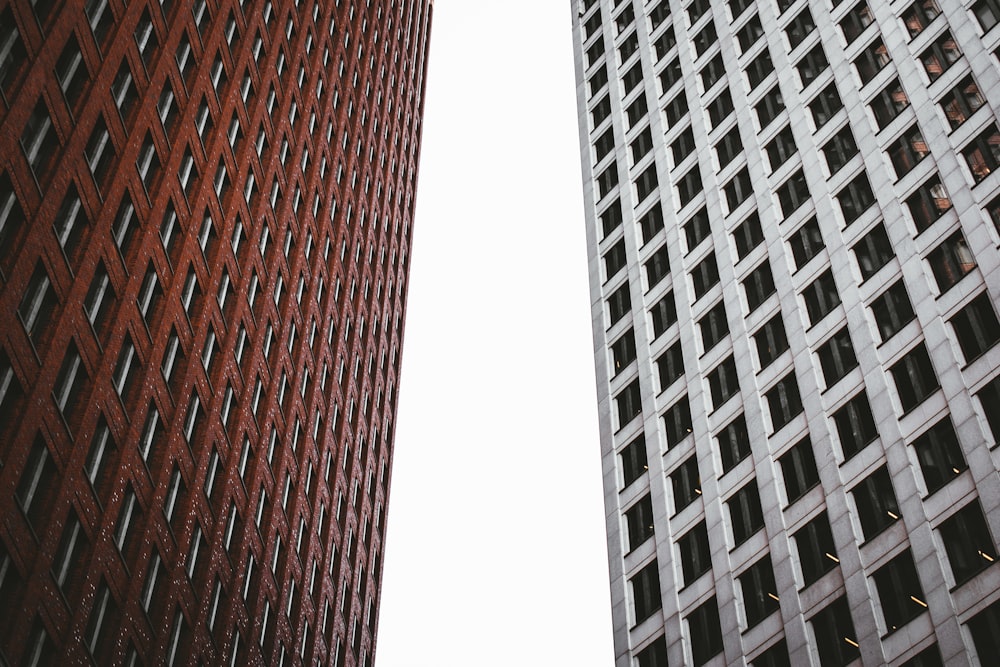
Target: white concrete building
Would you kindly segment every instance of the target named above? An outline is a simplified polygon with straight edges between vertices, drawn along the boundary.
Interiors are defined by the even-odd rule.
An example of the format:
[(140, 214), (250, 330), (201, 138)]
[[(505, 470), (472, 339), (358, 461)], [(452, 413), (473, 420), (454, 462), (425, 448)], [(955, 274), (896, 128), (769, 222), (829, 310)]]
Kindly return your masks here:
[(996, 0), (693, 0), (571, 0), (574, 39), (617, 667), (681, 665), (989, 665), (1000, 655), (1000, 475), (1000, 251), (1000, 2)]

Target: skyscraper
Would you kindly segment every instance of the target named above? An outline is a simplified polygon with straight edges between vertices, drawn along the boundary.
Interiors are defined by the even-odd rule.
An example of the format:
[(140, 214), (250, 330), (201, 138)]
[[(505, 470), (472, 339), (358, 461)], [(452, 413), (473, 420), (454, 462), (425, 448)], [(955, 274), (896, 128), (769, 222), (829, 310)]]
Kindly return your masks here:
[(1000, 646), (1000, 476), (1000, 321), (1000, 175), (1000, 59), (1000, 6), (994, 1), (876, 0), (572, 0), (572, 12), (617, 665), (872, 665), (993, 664)]
[(88, 0), (81, 2), (11, 0), (0, 5), (0, 429), (0, 664), (292, 664), (371, 665), (373, 661), (429, 31), (431, 0)]

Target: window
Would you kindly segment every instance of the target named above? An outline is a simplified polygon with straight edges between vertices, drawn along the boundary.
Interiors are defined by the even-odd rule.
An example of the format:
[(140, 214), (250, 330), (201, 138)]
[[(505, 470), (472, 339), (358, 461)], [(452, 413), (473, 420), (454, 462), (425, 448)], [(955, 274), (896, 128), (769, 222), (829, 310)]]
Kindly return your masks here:
[(847, 461), (877, 438), (879, 434), (873, 417), (866, 392), (863, 390), (851, 399), (833, 415), (844, 457)]
[(152, 330), (154, 322), (159, 312), (159, 306), (162, 300), (163, 291), (152, 261), (147, 266), (146, 272), (137, 297), (137, 306), (148, 329)]
[(147, 193), (151, 192), (155, 180), (159, 172), (160, 166), (160, 162), (151, 133), (147, 131), (146, 135), (137, 157), (136, 164), (137, 170)]
[(637, 201), (641, 202), (657, 190), (658, 186), (655, 161), (641, 173), (635, 182)]
[(856, 368), (858, 364), (848, 330), (846, 325), (819, 347), (818, 354), (825, 381), (828, 388), (832, 386), (850, 371)]
[(715, 147), (720, 169), (728, 165), (742, 152), (743, 148), (738, 126), (735, 127), (722, 137)]
[(786, 641), (782, 639), (749, 662), (752, 667), (791, 667), (791, 663), (787, 647)]
[(781, 354), (788, 349), (788, 343), (780, 312), (766, 322), (753, 336), (761, 370), (767, 367)]
[(685, 439), (692, 431), (692, 421), (688, 397), (685, 395), (668, 409), (663, 415), (665, 434), (667, 442), (668, 448), (675, 446)]
[(687, 251), (690, 252), (694, 249), (706, 238), (710, 236), (711, 232), (711, 227), (706, 208), (702, 207), (699, 211), (694, 214), (683, 226), (687, 247)]
[(811, 83), (824, 71), (829, 67), (829, 63), (826, 57), (821, 44), (818, 44), (806, 54), (796, 65), (803, 88), (807, 87)]
[(912, 443), (917, 457), (928, 494), (934, 493), (967, 468), (959, 441), (950, 419), (946, 417), (938, 422)]
[(854, 156), (858, 153), (858, 149), (849, 125), (847, 125), (830, 139), (822, 148), (823, 153), (831, 176), (835, 174)]
[(39, 98), (21, 134), (20, 141), (25, 156), (37, 180), (41, 182), (46, 179), (52, 160), (58, 151), (59, 139), (55, 131), (48, 108), (43, 98)]
[(641, 397), (638, 378), (623, 389), (615, 398), (618, 412), (619, 424), (619, 429), (628, 424), (631, 420), (640, 414), (642, 409), (641, 402)]
[(769, 263), (766, 261), (757, 267), (744, 279), (742, 283), (746, 296), (749, 312), (753, 312), (758, 307), (769, 297), (775, 293), (775, 287)]
[(683, 356), (679, 340), (664, 352), (656, 361), (660, 385), (661, 392), (684, 375)]
[(903, 111), (909, 104), (908, 98), (898, 79), (894, 79), (873, 98), (869, 104), (879, 129), (883, 129)]
[(700, 74), (703, 90), (707, 92), (710, 89), (718, 82), (726, 79), (726, 73), (724, 63), (720, 52), (701, 69)]
[(733, 232), (734, 239), (737, 250), (738, 258), (741, 260), (753, 249), (763, 242), (763, 234), (758, 213), (755, 210), (751, 215), (738, 226)]
[(991, 126), (981, 133), (966, 146), (962, 149), (962, 153), (976, 183), (981, 182), (1000, 166), (1000, 131), (994, 123)]
[(629, 579), (635, 615), (635, 625), (650, 617), (656, 611), (661, 609), (662, 603), (660, 589), (658, 565), (655, 560)]
[(692, 270), (691, 277), (696, 300), (702, 296), (719, 281), (718, 268), (714, 253), (712, 253)]
[(686, 587), (711, 568), (711, 556), (707, 530), (705, 521), (702, 521), (678, 540), (678, 545), (681, 558), (683, 582)]
[(627, 526), (628, 548), (630, 552), (654, 535), (653, 511), (650, 494), (646, 494), (630, 508), (624, 512)]
[(53, 224), (53, 230), (67, 260), (72, 262), (77, 258), (82, 246), (82, 239), (89, 224), (88, 218), (78, 194), (75, 184), (71, 183), (63, 199)]
[(724, 303), (720, 302), (705, 314), (698, 322), (702, 340), (703, 352), (707, 352), (710, 350), (729, 333), (729, 328)]
[(989, 429), (993, 436), (994, 442), (1000, 440), (1000, 379), (994, 378), (987, 383), (976, 395), (979, 399), (988, 423)]
[(751, 445), (744, 415), (741, 414), (720, 431), (717, 437), (724, 474), (734, 467), (751, 454)]
[(951, 200), (938, 175), (936, 174), (921, 185), (905, 200), (918, 233), (925, 230), (952, 206)]
[[(588, 83), (590, 94), (593, 95), (608, 83), (608, 75), (605, 65), (597, 69), (591, 76)], [(273, 89), (271, 93), (273, 100)], [(603, 103), (599, 103), (600, 106)], [(610, 105), (608, 110), (610, 111)]]
[[(674, 58), (668, 65), (663, 68), (659, 75), (660, 88), (665, 93), (668, 91), (682, 79), (683, 75), (678, 58)], [(670, 33), (672, 35), (671, 29)]]
[(636, 136), (629, 146), (632, 162), (636, 163), (648, 154), (652, 149), (653, 144), (651, 136), (651, 131), (648, 126)]
[(52, 392), (56, 404), (66, 423), (72, 427), (76, 424), (77, 412), (82, 403), (86, 399), (85, 394), (89, 384), (89, 378), (75, 343), (71, 340), (68, 345)]
[(862, 51), (853, 63), (857, 71), (863, 86), (870, 81), (892, 60), (881, 38), (877, 38)]
[(681, 91), (679, 94), (669, 101), (664, 110), (665, 115), (668, 122), (668, 126), (671, 128), (677, 125), (685, 118), (689, 111), (689, 108), (685, 92)]
[(664, 636), (660, 635), (657, 639), (637, 653), (635, 655), (637, 667), (668, 667), (666, 642)]
[(815, 325), (841, 302), (839, 295), (831, 270), (830, 268), (804, 289), (802, 293), (811, 325)]
[(849, 225), (859, 218), (863, 213), (875, 203), (875, 198), (866, 174), (863, 172), (840, 191), (837, 196), (846, 225)]
[(712, 129), (714, 129), (734, 111), (732, 97), (728, 86), (716, 97), (712, 101), (708, 103), (707, 108)]
[(922, 32), (941, 12), (936, 0), (917, 0), (910, 5), (904, 12), (901, 17), (909, 35), (911, 38)]
[(800, 529), (793, 534), (799, 557), (799, 561), (805, 586), (812, 584), (824, 574), (834, 568), (840, 562), (837, 557), (832, 534), (826, 512), (824, 511)]
[(793, 234), (789, 241), (796, 264), (796, 268), (801, 269), (805, 264), (819, 253), (825, 246), (821, 232), (816, 217), (812, 217)]
[(779, 609), (779, 600), (770, 555), (766, 555), (738, 577), (742, 594), (742, 598), (747, 619), (748, 627), (753, 627), (772, 613)]
[(753, 189), (747, 167), (743, 167), (724, 187), (724, 191), (726, 198), (728, 209), (731, 214), (734, 211), (753, 194)]
[(657, 249), (643, 265), (647, 281), (647, 289), (651, 289), (669, 275), (668, 245), (663, 245)]
[(605, 238), (622, 223), (622, 212), (620, 200), (615, 200), (608, 208), (598, 215)]
[(871, 10), (863, 0), (850, 10), (841, 21), (839, 25), (848, 44), (849, 44), (859, 37), (862, 33), (874, 20), (874, 16)]
[(991, 30), (1000, 20), (1000, 4), (995, 0), (978, 0), (972, 7), (973, 14), (975, 15), (984, 32)]
[(12, 86), (24, 64), (29, 61), (28, 55), (18, 29), (17, 24), (9, 5), (0, 14), (0, 90), (5, 95), (9, 95)]
[(607, 301), (609, 317), (608, 327), (612, 326), (623, 318), (631, 309), (629, 289), (629, 284), (626, 282), (609, 296)]
[(654, 305), (650, 312), (654, 334), (654, 338), (659, 336), (671, 326), (677, 322), (677, 313), (673, 293), (669, 292), (659, 301)]
[(834, 83), (831, 83), (810, 102), (808, 106), (817, 130), (824, 126), (843, 106), (841, 99)]
[(145, 8), (138, 22), (134, 32), (134, 36), (140, 57), (141, 57), (148, 72), (152, 60), (159, 45), (158, 40), (149, 12), (148, 8)]
[(864, 537), (867, 541), (871, 539), (900, 518), (900, 512), (887, 467), (883, 466), (865, 479), (852, 490), (853, 495)]
[(759, 85), (774, 69), (773, 63), (769, 52), (766, 48), (752, 61), (748, 65), (746, 69), (747, 79), (752, 89)]
[(757, 116), (761, 132), (785, 109), (785, 107), (779, 85), (776, 84), (768, 91), (754, 107), (754, 111)]
[(898, 139), (888, 146), (887, 151), (898, 178), (900, 178), (906, 174), (921, 160), (929, 153), (929, 149), (917, 126), (913, 125), (902, 134)]
[[(628, 127), (631, 128), (635, 126), (647, 115), (648, 108), (645, 96), (640, 96), (626, 108), (626, 116), (628, 120)], [(610, 113), (610, 107), (608, 107), (608, 113)]]
[[(978, 655), (985, 657), (997, 654), (1000, 650), (1000, 603), (995, 602), (980, 612), (967, 623), (972, 635)], [(935, 656), (940, 664), (940, 657), (935, 645), (931, 648), (936, 651)], [(933, 664), (929, 661), (921, 664)], [(662, 663), (654, 663), (658, 666)]]
[(775, 171), (797, 152), (797, 145), (789, 124), (779, 131), (775, 136), (765, 147), (770, 165), (771, 171)]
[[(737, 33), (737, 38), (741, 48), (741, 53), (746, 53), (750, 48), (754, 44), (765, 34), (758, 15), (753, 15)], [(708, 24), (712, 26), (715, 24)]]
[(949, 320), (954, 330), (963, 354), (967, 362), (972, 361), (994, 345), (1000, 340), (1000, 323), (991, 304), (989, 296), (985, 293), (981, 293)]
[(43, 263), (39, 260), (31, 277), (25, 289), (17, 312), (26, 333), (36, 347), (40, 345), (46, 334), (49, 322), (58, 307), (59, 302)]
[(739, 380), (734, 357), (730, 356), (708, 373), (708, 380), (712, 401), (713, 409), (717, 409), (730, 398), (740, 391)]
[[(619, 53), (620, 61), (624, 63), (638, 50), (638, 41), (637, 34), (634, 30), (629, 36), (624, 39), (619, 47)], [(603, 54), (603, 42), (598, 41), (590, 48), (596, 51), (592, 55), (588, 49), (588, 59), (593, 55), (595, 60), (599, 55)], [(600, 49), (600, 54), (596, 53), (598, 46)]]
[[(601, 123), (609, 117), (611, 109), (609, 96), (604, 96), (594, 107), (591, 111), (592, 123), (596, 129)], [(642, 100), (644, 101), (644, 98), (640, 97), (637, 101)]]
[(956, 583), (961, 584), (996, 561), (999, 556), (979, 502), (974, 500), (942, 523), (939, 529), (947, 554), (949, 564)]
[(734, 546), (740, 545), (756, 532), (764, 527), (764, 522), (756, 480), (754, 479), (734, 494), (727, 502), (730, 518), (732, 525), (734, 541)]
[(636, 359), (636, 350), (634, 334), (632, 329), (630, 329), (610, 345), (613, 360), (612, 365), (613, 373), (616, 374)]
[(641, 232), (643, 245), (650, 241), (658, 232), (664, 228), (664, 223), (662, 210), (658, 202), (650, 210), (639, 219), (638, 224)]
[(701, 482), (697, 464), (697, 458), (692, 456), (678, 467), (670, 476), (673, 493), (674, 509), (675, 513), (679, 512), (696, 500), (701, 494)]
[(628, 486), (642, 475), (648, 468), (647, 463), (645, 443), (643, 436), (640, 436), (624, 447), (619, 455), (621, 463), (621, 468), (623, 475), (623, 488)]
[(783, 216), (787, 218), (804, 203), (809, 199), (809, 191), (803, 171), (800, 169), (778, 188), (778, 197)]
[(873, 230), (859, 240), (852, 248), (858, 263), (863, 281), (867, 279), (873, 275), (895, 256), (883, 224), (879, 223)]
[(626, 256), (624, 238), (615, 244), (605, 253), (603, 258), (605, 270), (606, 279), (609, 279), (618, 273), (621, 269), (625, 267), (627, 259)]
[(43, 526), (40, 522), (50, 511), (58, 489), (58, 471), (48, 447), (40, 435), (36, 435), (15, 492), (15, 496), (24, 514), (35, 533), (39, 535)]
[(945, 31), (927, 48), (921, 53), (919, 57), (931, 82), (938, 78), (962, 55), (950, 31)]
[(723, 640), (718, 607), (716, 598), (712, 597), (689, 614), (686, 618), (691, 639), (692, 655), (695, 667), (699, 667), (705, 664), (723, 650)]
[(84, 467), (84, 472), (99, 500), (105, 501), (112, 479), (113, 465), (112, 460), (115, 455), (117, 448), (108, 426), (102, 414), (92, 437)]
[(598, 176), (596, 181), (597, 185), (598, 199), (602, 199), (606, 196), (618, 185), (619, 179), (617, 164), (613, 163), (602, 172)]
[(929, 253), (927, 259), (930, 265), (938, 286), (942, 293), (948, 290), (976, 267), (975, 259), (960, 230), (948, 238)]
[(981, 107), (985, 104), (985, 99), (973, 77), (968, 75), (946, 95), (941, 99), (940, 104), (952, 129), (958, 128)]
[(849, 664), (860, 656), (857, 632), (855, 632), (846, 597), (842, 596), (812, 617), (810, 621), (816, 640), (816, 648), (821, 659), (822, 667), (841, 667)]
[(90, 77), (77, 40), (75, 34), (71, 34), (56, 63), (55, 73), (70, 111), (75, 110), (81, 94)]
[(696, 165), (677, 181), (677, 190), (679, 202), (681, 207), (685, 206), (693, 200), (698, 194), (702, 192), (703, 184), (698, 165)]
[(778, 459), (781, 467), (785, 490), (788, 503), (791, 504), (800, 498), (810, 489), (819, 483), (819, 477), (810, 438), (806, 437), (797, 443), (787, 452)]
[(637, 62), (623, 75), (622, 80), (624, 90), (624, 94), (627, 95), (635, 89), (642, 81), (643, 76), (641, 60)]
[[(718, 41), (718, 38), (714, 23), (709, 22), (704, 28), (695, 35), (692, 41), (695, 47), (696, 53), (696, 57), (700, 57), (713, 45)], [(738, 36), (742, 37), (742, 29)], [(741, 44), (744, 42), (741, 37)]]
[(771, 389), (765, 394), (771, 417), (773, 431), (776, 432), (802, 412), (803, 408), (794, 372), (791, 372), (784, 377)]
[(797, 16), (791, 20), (785, 29), (785, 32), (789, 42), (790, 48), (794, 50), (815, 28), (815, 23), (807, 6)]

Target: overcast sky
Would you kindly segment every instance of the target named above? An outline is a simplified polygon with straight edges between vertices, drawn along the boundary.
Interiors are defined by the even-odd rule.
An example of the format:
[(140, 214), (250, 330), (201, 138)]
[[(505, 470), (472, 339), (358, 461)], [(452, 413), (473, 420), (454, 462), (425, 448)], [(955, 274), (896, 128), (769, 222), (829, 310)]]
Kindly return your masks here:
[(486, 2), (471, 0), (437, 0), (434, 14), (388, 524), (376, 667), (607, 666), (613, 664), (610, 614), (572, 54), (570, 3), (565, 0)]

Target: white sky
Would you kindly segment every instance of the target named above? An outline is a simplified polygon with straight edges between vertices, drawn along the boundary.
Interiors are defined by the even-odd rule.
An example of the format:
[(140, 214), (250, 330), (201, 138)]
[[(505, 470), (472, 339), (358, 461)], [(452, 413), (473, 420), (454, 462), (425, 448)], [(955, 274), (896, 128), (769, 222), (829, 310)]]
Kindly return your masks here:
[(376, 667), (605, 666), (613, 664), (609, 599), (572, 53), (570, 4), (564, 0), (437, 0), (434, 14), (399, 403)]

